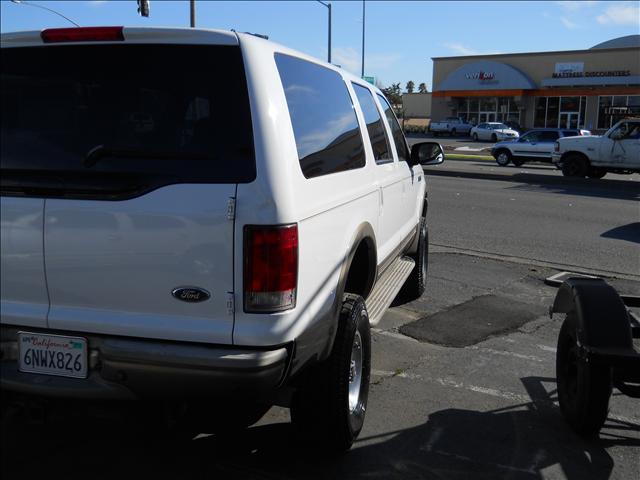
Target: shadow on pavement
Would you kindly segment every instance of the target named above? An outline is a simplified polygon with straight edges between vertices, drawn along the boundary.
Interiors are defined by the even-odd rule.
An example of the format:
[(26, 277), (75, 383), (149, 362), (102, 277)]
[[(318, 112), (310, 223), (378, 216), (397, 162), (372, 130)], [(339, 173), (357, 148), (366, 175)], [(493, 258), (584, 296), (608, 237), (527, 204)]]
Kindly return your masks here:
[(508, 188), (519, 190), (536, 191), (545, 191), (551, 193), (629, 200), (640, 200), (640, 182), (620, 180), (572, 178), (528, 173), (522, 173), (508, 174), (507, 170), (503, 173), (458, 171), (439, 169), (430, 169), (425, 173), (430, 176), (437, 176), (480, 179), (522, 184)]
[(628, 436), (625, 432), (639, 427), (622, 422), (609, 421), (600, 440), (585, 441), (568, 430), (544, 388), (543, 383), (553, 383), (554, 379), (530, 377), (522, 379), (534, 401), (487, 412), (451, 408), (428, 414), (426, 423), (407, 429), (359, 439), (351, 452), (340, 458), (329, 458), (297, 441), (292, 427), (285, 423), (254, 427), (233, 438), (210, 436), (178, 444), (164, 442), (127, 423), (85, 418), (66, 417), (57, 422), (35, 425), (13, 422), (3, 424), (2, 478), (41, 478), (47, 476), (73, 478), (122, 478), (187, 479), (198, 478), (249, 479), (341, 479), (364, 478), (397, 479), (443, 478), (450, 479), (539, 479), (550, 476), (557, 477), (559, 471), (569, 480), (608, 479), (615, 464), (604, 448), (616, 445), (640, 446), (640, 439)]
[(635, 222), (629, 224), (616, 227), (601, 234), (602, 238), (609, 238), (628, 241), (634, 243), (640, 243), (640, 222)]

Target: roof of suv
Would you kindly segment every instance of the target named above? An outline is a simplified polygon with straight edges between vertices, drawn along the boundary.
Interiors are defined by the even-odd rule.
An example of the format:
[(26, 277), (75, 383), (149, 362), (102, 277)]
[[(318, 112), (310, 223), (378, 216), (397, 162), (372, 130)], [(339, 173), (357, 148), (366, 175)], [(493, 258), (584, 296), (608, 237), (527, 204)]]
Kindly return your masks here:
[(120, 30), (122, 38), (105, 41), (91, 40), (68, 40), (69, 43), (85, 45), (124, 42), (129, 43), (184, 44), (207, 45), (237, 45), (241, 42), (253, 44), (268, 51), (284, 53), (318, 64), (336, 71), (349, 80), (365, 85), (380, 93), (379, 89), (360, 78), (335, 65), (327, 63), (319, 59), (248, 32), (243, 33), (229, 30), (176, 27), (111, 27), (83, 27), (61, 28), (4, 33), (0, 34), (0, 44), (1, 48), (43, 46), (55, 46), (68, 44), (67, 41), (48, 43), (43, 40), (43, 32), (63, 32), (69, 35), (85, 32), (97, 31), (102, 29)]

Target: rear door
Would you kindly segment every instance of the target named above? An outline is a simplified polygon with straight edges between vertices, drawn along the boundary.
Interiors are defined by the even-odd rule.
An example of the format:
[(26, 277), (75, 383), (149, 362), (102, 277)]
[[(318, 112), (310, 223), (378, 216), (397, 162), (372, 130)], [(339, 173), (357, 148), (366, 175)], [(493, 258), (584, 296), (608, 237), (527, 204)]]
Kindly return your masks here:
[(539, 136), (536, 151), (536, 156), (550, 161), (555, 142), (559, 139), (559, 132), (550, 130), (551, 131), (542, 131)]
[(366, 87), (356, 83), (352, 83), (359, 104), (363, 114), (367, 132), (374, 157), (376, 177), (379, 186), (380, 204), (379, 231), (377, 237), (378, 247), (380, 254), (379, 261), (385, 260), (392, 252), (394, 247), (398, 242), (397, 238), (400, 234), (404, 223), (403, 194), (405, 187), (403, 182), (405, 173), (394, 160), (389, 139), (381, 113), (376, 105), (372, 92)]
[(12, 123), (2, 147), (3, 175), (17, 186), (16, 195), (33, 198), (34, 208), (44, 200), (44, 262), (50, 300), (48, 326), (53, 329), (200, 342), (231, 343), (234, 316), (227, 303), (233, 288), (233, 202), (237, 183), (253, 181), (255, 172), (250, 110), (242, 57), (238, 46), (204, 45), (149, 45), (127, 43), (3, 49), (3, 107), (5, 86), (13, 99), (7, 112)]
[[(0, 323), (34, 327), (46, 327), (46, 320), (49, 304), (45, 280), (43, 250), (43, 222), (44, 200), (35, 198), (7, 197), (3, 195), (0, 199), (0, 299)], [(5, 122), (3, 121), (2, 135), (4, 140)], [(2, 181), (3, 190), (10, 187)], [(5, 99), (3, 87), (3, 104)]]

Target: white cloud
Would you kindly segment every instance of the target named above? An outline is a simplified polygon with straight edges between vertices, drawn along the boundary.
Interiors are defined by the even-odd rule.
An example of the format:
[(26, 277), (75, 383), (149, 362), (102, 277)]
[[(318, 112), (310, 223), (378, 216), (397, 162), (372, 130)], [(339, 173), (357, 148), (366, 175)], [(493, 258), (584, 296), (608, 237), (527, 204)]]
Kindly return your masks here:
[(498, 54), (503, 53), (498, 51), (488, 51), (482, 52), (472, 48), (466, 46), (460, 43), (444, 43), (443, 46), (454, 52), (464, 56), (475, 55), (485, 55)]
[(601, 24), (633, 25), (638, 25), (640, 21), (640, 8), (635, 2), (633, 3), (612, 5), (605, 10), (605, 12), (597, 17), (597, 21)]
[(572, 30), (577, 28), (579, 27), (578, 24), (575, 23), (571, 21), (564, 17), (560, 17), (560, 20), (563, 25), (568, 29)]
[[(332, 49), (332, 62), (339, 65), (346, 70), (359, 76), (361, 71), (362, 53), (351, 47), (336, 47)], [(369, 54), (365, 52), (365, 73), (372, 73), (377, 74), (380, 70), (385, 70), (393, 66), (397, 61), (401, 59), (401, 55), (397, 54)]]

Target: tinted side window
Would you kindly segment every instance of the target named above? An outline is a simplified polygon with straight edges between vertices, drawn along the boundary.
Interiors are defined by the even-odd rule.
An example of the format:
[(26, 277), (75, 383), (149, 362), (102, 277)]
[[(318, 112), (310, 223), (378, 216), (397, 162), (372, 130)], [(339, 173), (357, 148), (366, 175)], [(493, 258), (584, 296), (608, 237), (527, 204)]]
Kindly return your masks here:
[(532, 131), (527, 133), (524, 137), (525, 137), (527, 142), (531, 143), (538, 142), (540, 139), (541, 132), (537, 131)]
[(346, 85), (339, 74), (327, 68), (288, 55), (276, 54), (275, 59), (284, 90), (293, 128), (301, 168), (305, 177), (309, 178), (364, 167), (365, 159), (363, 144), (354, 108)]
[(410, 154), (404, 135), (400, 126), (388, 102), (382, 95), (378, 94), (379, 100), (384, 109), (387, 120), (391, 128), (393, 138), (397, 152), (399, 161), (408, 161)]
[(539, 141), (544, 142), (555, 142), (559, 137), (559, 133), (555, 131), (545, 131), (540, 133)]
[(393, 160), (386, 131), (384, 127), (383, 122), (372, 95), (368, 89), (356, 84), (352, 84), (362, 111), (363, 113), (376, 163), (385, 163)]

